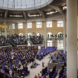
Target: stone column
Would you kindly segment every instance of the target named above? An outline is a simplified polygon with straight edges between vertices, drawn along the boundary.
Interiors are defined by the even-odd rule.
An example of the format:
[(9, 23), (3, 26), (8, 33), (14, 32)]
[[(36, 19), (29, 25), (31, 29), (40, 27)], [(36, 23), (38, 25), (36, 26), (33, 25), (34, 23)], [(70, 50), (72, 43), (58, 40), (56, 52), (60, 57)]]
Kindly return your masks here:
[(15, 23), (15, 33), (13, 34), (19, 34), (18, 31), (18, 23)]
[(25, 29), (26, 39), (27, 37), (27, 20), (25, 23)]
[(67, 78), (77, 78), (77, 0), (67, 0)]
[(6, 22), (4, 22), (5, 28), (5, 36), (7, 39), (7, 27)]
[(44, 36), (45, 43), (45, 49), (47, 46), (47, 31), (46, 26), (47, 28), (46, 24), (47, 26), (46, 20), (45, 18), (45, 28), (44, 26), (45, 30), (44, 29), (45, 37)]
[(66, 17), (67, 16), (63, 15), (63, 22), (64, 26), (63, 31), (64, 31), (63, 34), (63, 38), (64, 46), (63, 44), (64, 49), (64, 53), (65, 53), (66, 41)]

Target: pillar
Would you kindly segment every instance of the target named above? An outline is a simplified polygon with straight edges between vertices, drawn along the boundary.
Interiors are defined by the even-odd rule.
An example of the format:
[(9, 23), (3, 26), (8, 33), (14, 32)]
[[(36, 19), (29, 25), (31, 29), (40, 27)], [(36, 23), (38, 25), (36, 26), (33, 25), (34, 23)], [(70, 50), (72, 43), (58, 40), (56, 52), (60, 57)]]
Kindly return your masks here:
[[(78, 49), (78, 15), (77, 17), (77, 51)], [(77, 70), (78, 68), (78, 50), (77, 52)]]
[(67, 78), (77, 78), (77, 0), (67, 0)]
[(25, 29), (26, 39), (27, 37), (27, 20), (25, 23)]
[(45, 38), (44, 36), (45, 40), (44, 38), (45, 42), (45, 49), (47, 46), (47, 31), (46, 26), (47, 28), (46, 24), (47, 26), (46, 22), (46, 18), (45, 21), (45, 28), (44, 26), (45, 30), (44, 34), (45, 32)]
[(5, 27), (5, 38), (7, 38), (7, 27), (6, 22), (4, 23)]
[(19, 34), (18, 31), (18, 23), (15, 23), (15, 33), (13, 34)]
[(63, 44), (64, 49), (64, 53), (65, 53), (66, 41), (66, 17), (67, 16), (63, 15), (63, 20), (64, 28), (63, 29), (64, 32), (63, 35), (64, 33), (63, 38), (64, 46)]

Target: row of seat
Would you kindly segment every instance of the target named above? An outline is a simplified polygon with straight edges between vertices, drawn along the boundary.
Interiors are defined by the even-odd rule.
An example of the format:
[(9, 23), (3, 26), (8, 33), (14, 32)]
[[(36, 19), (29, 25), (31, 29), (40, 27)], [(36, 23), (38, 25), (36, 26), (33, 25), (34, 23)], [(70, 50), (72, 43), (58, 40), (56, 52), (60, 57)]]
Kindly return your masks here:
[(45, 48), (44, 46), (42, 47), (41, 48), (41, 49), (37, 55), (37, 59), (41, 60), (43, 57), (52, 52), (56, 51), (57, 48), (55, 47), (49, 47)]
[[(5, 76), (7, 76), (7, 77), (4, 77), (4, 78), (14, 78), (14, 76), (17, 73), (17, 76), (15, 76), (16, 78), (19, 78), (17, 76), (23, 76), (23, 77), (29, 74), (29, 71), (27, 66), (30, 62), (34, 60), (37, 53), (37, 50), (34, 48), (33, 47), (25, 48), (24, 46), (23, 48), (6, 48), (6, 49), (0, 49), (0, 76), (3, 75), (1, 73), (3, 73)], [(11, 75), (11, 77), (8, 74), (10, 74), (9, 72), (11, 70), (12, 73), (14, 73), (13, 75)], [(8, 69), (8, 73), (6, 72), (6, 67)], [(36, 64), (35, 64), (35, 67), (36, 67)], [(1, 72), (1, 70), (4, 72)], [(3, 78), (3, 77), (0, 77), (0, 78)], [(15, 73), (14, 72), (15, 72)]]
[[(46, 67), (42, 70), (42, 77), (44, 78), (56, 78), (56, 76), (59, 78), (66, 78), (66, 53), (62, 52), (63, 53), (60, 52), (58, 52), (55, 54), (56, 53), (52, 54), (52, 58), (49, 60), (53, 60), (52, 61), (52, 64), (55, 63), (55, 64), (52, 68)], [(54, 61), (53, 63), (54, 60), (58, 60), (59, 61), (61, 65), (59, 69), (58, 67), (55, 62)], [(64, 60), (63, 58), (64, 56)], [(62, 65), (62, 63), (63, 63), (63, 64)], [(48, 76), (49, 77), (47, 77), (47, 76)]]
[[(6, 72), (5, 61), (6, 63), (5, 59), (3, 64), (2, 65), (3, 74), (4, 72), (5, 76), (8, 76), (5, 78), (13, 78), (13, 76), (7, 75), (10, 73)], [(27, 76), (29, 74), (29, 70), (27, 68), (23, 68), (23, 70), (17, 74), (19, 75), (20, 73), (20, 76)], [(9, 70), (9, 69), (13, 72), (14, 72), (14, 68), (13, 68), (10, 60), (9, 59), (8, 69), (9, 67), (8, 72)], [(18, 69), (19, 67), (19, 62), (17, 58), (15, 61), (16, 65), (15, 63), (16, 67), (14, 67)]]

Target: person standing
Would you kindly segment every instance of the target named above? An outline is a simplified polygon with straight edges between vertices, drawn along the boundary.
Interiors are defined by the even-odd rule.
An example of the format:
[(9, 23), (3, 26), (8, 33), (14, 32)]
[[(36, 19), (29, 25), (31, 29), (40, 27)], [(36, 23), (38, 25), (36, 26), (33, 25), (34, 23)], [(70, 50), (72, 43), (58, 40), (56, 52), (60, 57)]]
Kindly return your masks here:
[(44, 62), (42, 62), (42, 67), (44, 67)]

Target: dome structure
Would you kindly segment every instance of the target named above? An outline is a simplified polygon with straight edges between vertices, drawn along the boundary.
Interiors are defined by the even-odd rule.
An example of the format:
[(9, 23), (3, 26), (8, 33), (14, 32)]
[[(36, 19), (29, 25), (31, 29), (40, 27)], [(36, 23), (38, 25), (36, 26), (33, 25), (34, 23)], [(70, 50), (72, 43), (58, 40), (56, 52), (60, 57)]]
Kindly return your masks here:
[(15, 22), (18, 21), (16, 22), (21, 21), (31, 20), (40, 19), (45, 20), (45, 18), (53, 19), (55, 19), (53, 20), (58, 19), (58, 17), (61, 19), (64, 17), (61, 15), (66, 13), (66, 0), (0, 0), (0, 21), (3, 22), (4, 20), (8, 22), (10, 21), (14, 22), (13, 21)]
[(51, 3), (53, 0), (0, 0), (0, 8), (2, 9), (15, 10), (29, 10), (38, 9), (47, 5)]

